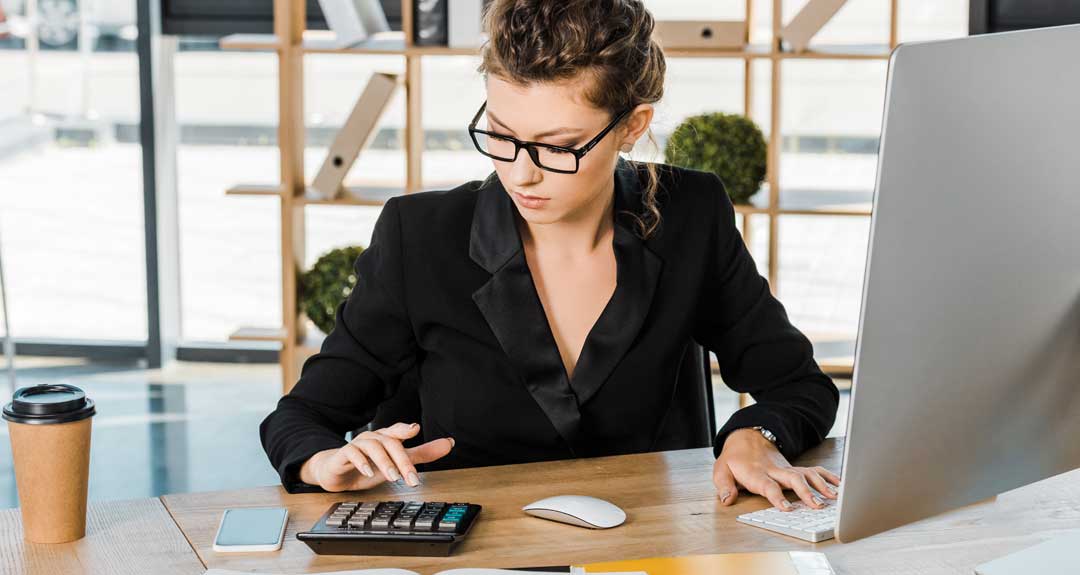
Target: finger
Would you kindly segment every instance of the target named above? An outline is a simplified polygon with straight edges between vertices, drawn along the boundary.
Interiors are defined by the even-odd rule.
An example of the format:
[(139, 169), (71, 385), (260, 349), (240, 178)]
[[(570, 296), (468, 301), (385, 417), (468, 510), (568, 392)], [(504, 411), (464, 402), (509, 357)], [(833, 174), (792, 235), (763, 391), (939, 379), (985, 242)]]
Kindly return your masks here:
[(734, 477), (729, 469), (726, 465), (720, 464), (714, 474), (714, 483), (717, 489), (718, 496), (722, 505), (729, 506), (734, 504), (738, 496), (738, 490), (736, 486)]
[(388, 482), (396, 482), (402, 478), (394, 462), (386, 451), (381, 441), (374, 437), (363, 434), (353, 442), (379, 469)]
[(374, 431), (377, 433), (395, 438), (399, 440), (405, 440), (414, 436), (418, 433), (420, 428), (419, 424), (415, 423), (408, 424), (399, 422), (391, 426)]
[(839, 486), (841, 482), (841, 478), (824, 467), (818, 466), (817, 467), (811, 468), (825, 478), (825, 480), (834, 485)]
[(826, 497), (832, 499), (837, 499), (838, 493), (836, 489), (830, 484), (826, 480), (819, 472), (814, 469), (804, 469), (804, 475), (813, 488)]
[(823, 507), (824, 503), (819, 497), (812, 492), (804, 476), (798, 471), (789, 467), (788, 469), (779, 469), (769, 474), (780, 483), (792, 489), (807, 506), (816, 509)]
[(396, 438), (376, 432), (375, 435), (379, 436), (379, 440), (395, 464), (401, 475), (409, 486), (416, 487), (420, 485), (420, 480), (416, 469), (400, 440)]
[(447, 437), (433, 440), (425, 443), (421, 445), (405, 449), (413, 464), (426, 463), (442, 458), (451, 451), (455, 444), (455, 439)]
[(783, 490), (777, 482), (766, 476), (762, 481), (758, 493), (768, 499), (775, 507), (784, 511), (789, 511), (793, 508), (790, 503), (783, 494)]
[(348, 460), (360, 473), (369, 478), (373, 478), (375, 475), (365, 456), (356, 446), (350, 443), (345, 445), (340, 451)]

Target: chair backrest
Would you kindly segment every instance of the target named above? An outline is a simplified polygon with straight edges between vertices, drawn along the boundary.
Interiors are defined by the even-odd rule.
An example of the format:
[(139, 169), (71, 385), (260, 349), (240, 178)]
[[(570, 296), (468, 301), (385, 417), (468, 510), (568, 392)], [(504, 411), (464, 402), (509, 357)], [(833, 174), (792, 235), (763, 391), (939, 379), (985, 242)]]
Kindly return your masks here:
[[(651, 451), (711, 447), (717, 431), (709, 356), (702, 346), (691, 340), (687, 345), (681, 361), (671, 407), (663, 422), (652, 446)], [(396, 394), (379, 405), (371, 423), (354, 433), (383, 428), (398, 422), (420, 422), (421, 408), (418, 392), (419, 379), (418, 366), (403, 375)], [(402, 442), (405, 447), (412, 447), (421, 443), (418, 436)]]
[(691, 340), (687, 344), (676, 380), (672, 404), (650, 451), (658, 451), (706, 447), (711, 447), (717, 431), (711, 376), (711, 366), (709, 355), (701, 345)]

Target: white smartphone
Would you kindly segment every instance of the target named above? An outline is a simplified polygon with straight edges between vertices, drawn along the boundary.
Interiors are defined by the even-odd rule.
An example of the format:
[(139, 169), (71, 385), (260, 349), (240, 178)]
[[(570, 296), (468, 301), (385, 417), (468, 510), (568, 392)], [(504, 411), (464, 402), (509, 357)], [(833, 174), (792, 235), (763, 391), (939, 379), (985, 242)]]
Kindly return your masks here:
[(217, 552), (242, 552), (275, 551), (281, 548), (288, 517), (288, 510), (284, 508), (239, 508), (228, 509), (223, 513), (212, 549)]

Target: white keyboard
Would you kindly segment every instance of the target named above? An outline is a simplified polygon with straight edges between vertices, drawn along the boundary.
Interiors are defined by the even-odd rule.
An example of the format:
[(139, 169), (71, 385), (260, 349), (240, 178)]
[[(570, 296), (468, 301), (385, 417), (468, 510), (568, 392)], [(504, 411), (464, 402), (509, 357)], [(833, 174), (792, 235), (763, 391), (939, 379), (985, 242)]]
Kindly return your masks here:
[(737, 517), (737, 521), (811, 542), (820, 542), (834, 537), (834, 530), (837, 520), (837, 505), (835, 501), (825, 499), (825, 506), (821, 509), (813, 509), (800, 501), (792, 502), (793, 510), (786, 512), (781, 511), (775, 507), (741, 515)]

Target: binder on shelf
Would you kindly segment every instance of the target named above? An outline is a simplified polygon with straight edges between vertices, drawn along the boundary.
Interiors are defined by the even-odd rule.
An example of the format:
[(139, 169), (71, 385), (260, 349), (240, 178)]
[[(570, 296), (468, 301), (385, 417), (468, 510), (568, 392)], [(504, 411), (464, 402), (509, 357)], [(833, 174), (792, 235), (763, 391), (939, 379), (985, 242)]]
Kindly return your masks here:
[(390, 31), (389, 25), (379, 0), (319, 0), (319, 4), (329, 28), (333, 33), (332, 37), (305, 42), (309, 48), (345, 48), (367, 40), (371, 35)]
[(447, 0), (413, 0), (413, 46), (447, 46), (447, 23)]
[(378, 72), (372, 75), (344, 124), (335, 136), (324, 161), (310, 187), (319, 199), (337, 199), (342, 193), (344, 179), (362, 149), (369, 143), (375, 132), (375, 127), (399, 84), (398, 74)]
[(485, 39), (482, 29), (482, 17), (484, 8), (489, 0), (446, 0), (448, 4), (447, 16), (447, 46), (455, 48), (479, 48)]
[(793, 52), (802, 52), (807, 49), (810, 41), (843, 6), (847, 0), (810, 0), (792, 19), (781, 31), (781, 40), (787, 43)]
[(664, 49), (740, 49), (745, 46), (747, 35), (746, 21), (694, 21), (672, 20), (659, 20), (655, 22), (654, 35)]

